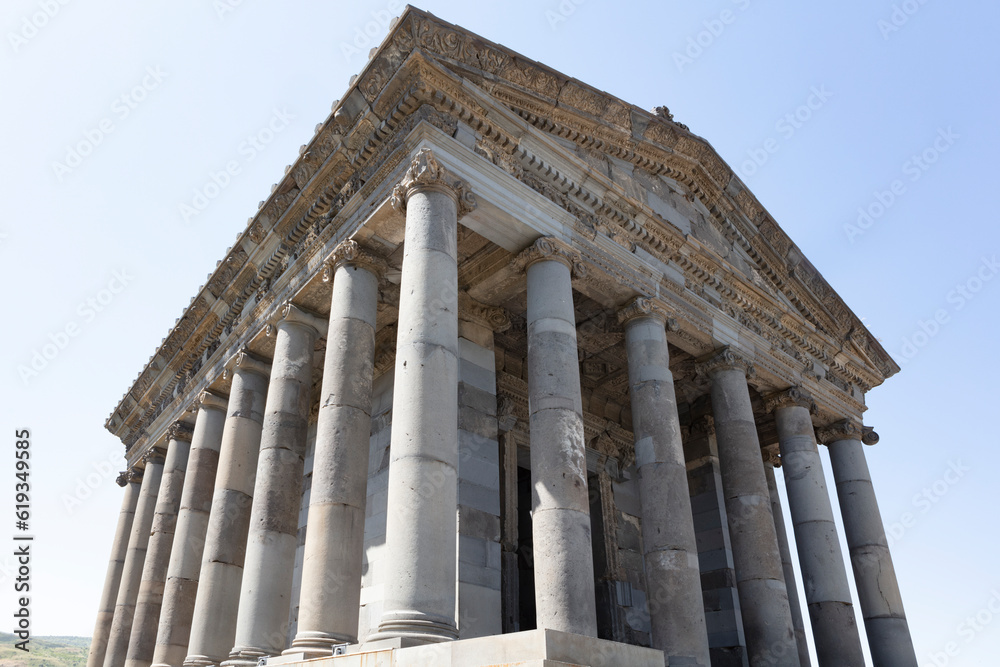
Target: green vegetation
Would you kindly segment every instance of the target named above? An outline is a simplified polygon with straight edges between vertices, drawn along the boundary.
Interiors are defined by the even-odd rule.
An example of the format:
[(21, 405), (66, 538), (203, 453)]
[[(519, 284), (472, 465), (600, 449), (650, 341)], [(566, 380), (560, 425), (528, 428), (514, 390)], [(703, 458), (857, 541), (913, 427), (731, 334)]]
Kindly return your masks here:
[(21, 641), (13, 635), (6, 633), (0, 633), (0, 667), (85, 667), (90, 641), (90, 637), (32, 637), (28, 645), (29, 651), (25, 652), (15, 648), (15, 643)]

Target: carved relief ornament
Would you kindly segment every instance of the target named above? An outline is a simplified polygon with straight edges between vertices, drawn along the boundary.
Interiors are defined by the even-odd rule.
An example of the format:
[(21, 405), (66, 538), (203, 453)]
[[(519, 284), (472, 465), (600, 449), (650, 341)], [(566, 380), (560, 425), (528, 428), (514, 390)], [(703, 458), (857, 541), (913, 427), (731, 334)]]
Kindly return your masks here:
[(752, 363), (739, 353), (726, 346), (704, 358), (697, 364), (696, 369), (698, 374), (710, 377), (717, 372), (728, 370), (740, 370), (749, 378), (754, 376), (755, 368)]
[(816, 429), (817, 440), (819, 443), (828, 445), (834, 442), (845, 440), (854, 440), (863, 441), (863, 431), (861, 426), (853, 420), (849, 419), (845, 419), (833, 423), (825, 427)]
[(515, 257), (514, 266), (525, 272), (531, 264), (539, 261), (554, 260), (562, 263), (571, 269), (573, 277), (579, 279), (585, 278), (588, 272), (579, 253), (563, 242), (553, 237), (541, 237)]
[(271, 366), (270, 363), (256, 356), (245, 346), (230, 358), (225, 367), (224, 378), (228, 377), (230, 373), (237, 369), (243, 371), (255, 373), (266, 378), (270, 377)]
[(352, 265), (361, 267), (373, 274), (380, 279), (384, 276), (388, 266), (386, 260), (364, 247), (353, 239), (348, 239), (337, 245), (324, 265), (323, 282), (332, 282), (337, 269), (344, 265)]
[(636, 297), (629, 302), (617, 312), (618, 322), (623, 325), (634, 319), (644, 317), (651, 317), (657, 319), (670, 329), (677, 329), (677, 321), (669, 317), (667, 310), (659, 305), (651, 299), (647, 297)]
[(810, 394), (805, 391), (800, 387), (793, 387), (777, 392), (771, 394), (765, 398), (765, 403), (766, 411), (770, 413), (780, 408), (791, 407), (796, 406), (805, 408), (809, 410), (811, 414), (816, 414), (818, 409)]
[(441, 166), (429, 148), (423, 148), (415, 155), (401, 181), (393, 189), (390, 202), (394, 209), (405, 214), (407, 200), (413, 193), (427, 190), (443, 192), (454, 197), (457, 205), (457, 214), (459, 219), (476, 209), (476, 200), (467, 182), (454, 176)]

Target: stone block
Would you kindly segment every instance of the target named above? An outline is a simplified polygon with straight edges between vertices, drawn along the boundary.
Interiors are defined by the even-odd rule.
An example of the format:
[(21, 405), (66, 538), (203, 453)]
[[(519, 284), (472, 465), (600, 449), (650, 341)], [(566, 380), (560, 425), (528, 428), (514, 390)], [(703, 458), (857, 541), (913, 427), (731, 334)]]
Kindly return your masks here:
[(499, 516), (500, 510), (500, 495), (498, 489), (492, 489), (478, 485), (468, 481), (460, 479), (458, 484), (459, 494), (459, 505), (463, 505), (468, 507)]
[(470, 507), (460, 505), (458, 509), (459, 517), (459, 530), (460, 534), (495, 542), (499, 541), (501, 528), (499, 516)]

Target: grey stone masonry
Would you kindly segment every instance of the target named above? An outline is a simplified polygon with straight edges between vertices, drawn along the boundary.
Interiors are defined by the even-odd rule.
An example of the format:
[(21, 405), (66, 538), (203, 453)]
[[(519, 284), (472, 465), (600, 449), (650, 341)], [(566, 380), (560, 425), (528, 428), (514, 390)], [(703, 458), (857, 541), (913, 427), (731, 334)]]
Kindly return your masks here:
[(476, 317), (486, 309), (475, 304), (460, 302), (459, 323), (458, 433), (459, 443), (458, 479), (458, 616), (460, 640), (502, 633), (500, 515), (500, 480), (495, 360), (492, 329), (485, 318)]
[(372, 402), (372, 388), (379, 273), (384, 271), (384, 262), (362, 250), (355, 241), (346, 241), (336, 248), (332, 262), (333, 290), (313, 464), (303, 561), (296, 636), (289, 651), (329, 655), (332, 644), (357, 641), (362, 572), (365, 512)]
[(594, 570), (577, 341), (571, 274), (574, 257), (555, 240), (543, 237), (527, 250), (527, 318), (532, 521), (536, 610), (538, 627), (597, 637)]
[(637, 298), (619, 312), (619, 319), (624, 323), (640, 498), (647, 602), (651, 618), (651, 645), (665, 652), (669, 665), (710, 667), (709, 648), (701, 589), (698, 557), (677, 407), (666, 336), (667, 313), (646, 298)]
[(688, 408), (688, 425), (684, 445), (689, 490), (698, 549), (702, 590), (712, 667), (748, 667), (748, 662), (731, 543), (728, 526), (713, 418), (710, 413), (710, 402), (704, 397)]
[(270, 365), (243, 350), (232, 357), (227, 364), (227, 373), (232, 375), (230, 394), (220, 450), (220, 454), (193, 615), (191, 634), (184, 664), (191, 667), (205, 667), (218, 664), (227, 657), (235, 638), (236, 620), (245, 554)]
[(157, 502), (157, 497), (163, 473), (164, 453), (161, 449), (151, 448), (144, 457), (145, 464), (143, 469), (141, 486), (120, 585), (104, 663), (104, 667), (124, 667), (139, 589)]
[(174, 422), (168, 433), (168, 447), (145, 561), (126, 660), (126, 667), (148, 667), (152, 660), (169, 561), (177, 522), (192, 436), (191, 426), (182, 422)]
[(413, 158), (402, 180), (393, 191), (393, 206), (406, 216), (401, 282), (409, 287), (401, 292), (396, 350), (393, 418), (387, 500), (386, 553), (387, 576), (379, 632), (369, 639), (397, 638), (422, 644), (457, 639), (456, 604), (456, 531), (458, 444), (457, 422), (458, 334), (457, 219), (474, 208), (474, 199), (465, 184), (449, 175), (429, 150), (423, 149)]
[(158, 667), (178, 667), (186, 656), (209, 518), (228, 403), (228, 399), (206, 391), (200, 395), (174, 539), (174, 545), (171, 552), (152, 663)]
[(810, 411), (813, 406), (811, 397), (797, 387), (767, 397), (767, 407), (774, 412), (787, 494), (819, 665), (823, 667), (863, 667), (864, 659), (844, 562), (817, 446)]
[(750, 667), (775, 663), (790, 667), (799, 666), (793, 628), (780, 555), (747, 380), (753, 367), (738, 354), (727, 348), (712, 355), (701, 363), (699, 371), (710, 378), (712, 405), (726, 508)]
[(276, 329), (275, 349), (264, 412), (258, 461), (237, 619), (235, 645), (226, 664), (253, 665), (262, 657), (280, 654), (287, 647), (288, 621), (291, 605), (292, 576), (298, 541), (298, 524), (311, 393), (315, 341), (326, 328), (326, 321), (288, 302), (283, 307)]
[(877, 443), (878, 437), (872, 430), (865, 431), (851, 420), (845, 420), (818, 431), (818, 439), (828, 446), (860, 603), (873, 660), (878, 667), (915, 667), (917, 662), (887, 541), (882, 520), (862, 445), (863, 440), (871, 445)]
[(131, 470), (121, 473), (116, 483), (124, 487), (122, 504), (116, 529), (100, 604), (88, 656), (87, 667), (102, 667), (105, 656), (108, 640), (114, 615), (116, 601), (128, 550), (128, 543), (140, 490), (141, 474)]
[(798, 593), (798, 589), (787, 532), (782, 511), (782, 507), (775, 474), (776, 463), (780, 465), (779, 456), (765, 447), (764, 452), (764, 462), (776, 532), (781, 553), (782, 565), (792, 618), (799, 658), (801, 667), (810, 667), (811, 663), (801, 606)]

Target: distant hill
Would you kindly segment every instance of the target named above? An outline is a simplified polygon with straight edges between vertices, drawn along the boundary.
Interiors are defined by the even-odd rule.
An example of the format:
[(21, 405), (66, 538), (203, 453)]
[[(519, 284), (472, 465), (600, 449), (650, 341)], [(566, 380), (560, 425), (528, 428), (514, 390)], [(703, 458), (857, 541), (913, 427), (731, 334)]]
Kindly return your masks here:
[(82, 667), (86, 665), (90, 642), (90, 637), (32, 637), (28, 645), (30, 650), (26, 652), (16, 649), (13, 645), (19, 640), (13, 635), (6, 633), (0, 633), (0, 667)]

